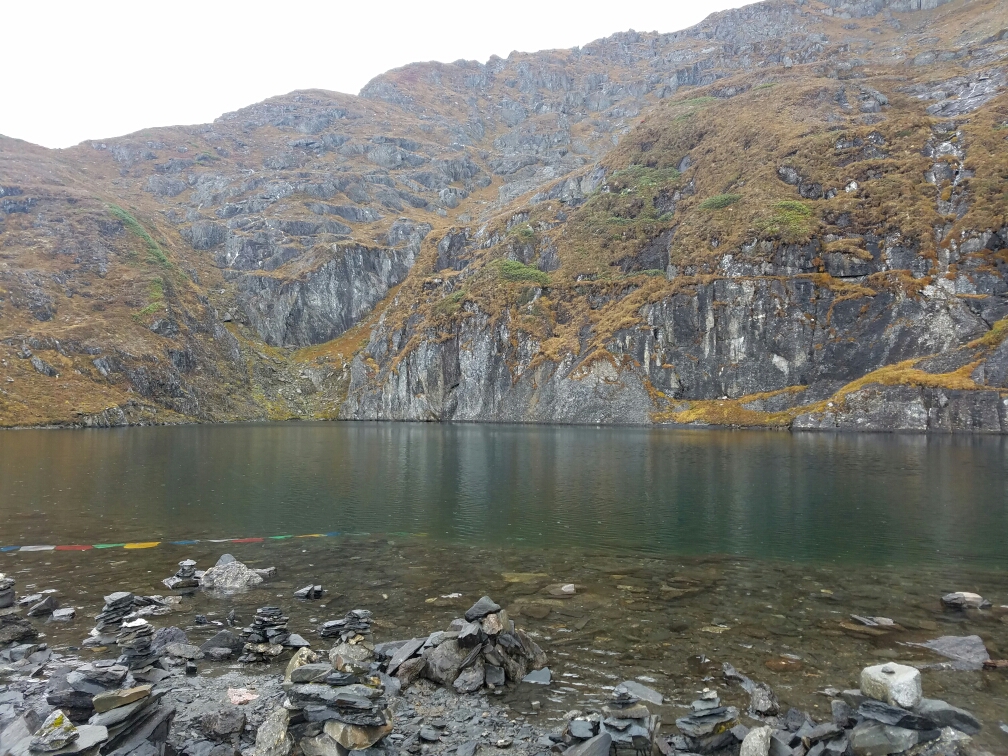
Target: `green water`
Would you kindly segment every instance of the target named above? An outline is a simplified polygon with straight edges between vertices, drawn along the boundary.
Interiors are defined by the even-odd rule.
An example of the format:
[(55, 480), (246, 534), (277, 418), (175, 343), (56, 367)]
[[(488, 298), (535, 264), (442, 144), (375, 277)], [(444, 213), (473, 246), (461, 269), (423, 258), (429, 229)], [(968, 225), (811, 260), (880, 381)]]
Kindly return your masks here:
[(205, 426), (87, 431), (0, 431), (0, 544), (247, 537), (316, 532), (417, 532), (451, 543), (566, 544), (655, 555), (721, 553), (763, 558), (862, 563), (927, 563), (938, 561), (1005, 566), (1008, 559), (1008, 442), (1000, 438), (801, 434), (637, 429), (391, 424), (287, 424), (283, 425)]
[[(556, 681), (546, 690), (521, 685), (505, 697), (512, 709), (549, 724), (574, 707), (597, 706), (620, 679), (639, 678), (670, 697), (662, 718), (670, 723), (705, 686), (716, 686), (724, 700), (745, 710), (747, 697), (720, 677), (723, 661), (772, 686), (782, 702), (830, 718), (824, 687), (856, 688), (861, 667), (890, 659), (924, 665), (924, 693), (972, 710), (985, 723), (979, 741), (994, 752), (1007, 752), (1008, 675), (1003, 671), (963, 672), (929, 668), (943, 659), (912, 644), (944, 635), (980, 635), (994, 659), (1008, 656), (1008, 582), (1008, 445), (998, 438), (801, 434), (594, 428), (369, 424), (289, 424), (78, 431), (0, 431), (0, 545), (160, 542), (155, 548), (0, 552), (0, 570), (16, 577), (19, 594), (53, 588), (62, 603), (79, 607), (74, 624), (39, 626), (53, 645), (79, 645), (110, 590), (157, 594), (182, 558), (193, 558), (205, 570), (225, 551), (256, 567), (276, 566), (279, 574), (262, 588), (224, 600), (196, 593), (154, 624), (182, 626), (197, 643), (218, 628), (193, 625), (196, 613), (220, 620), (232, 609), (247, 622), (260, 604), (279, 603), (290, 616), (290, 629), (323, 646), (313, 627), (359, 606), (374, 611), (376, 641), (415, 636), (444, 628), (482, 594), (493, 596), (546, 649)], [(991, 611), (963, 614), (943, 610), (938, 597), (952, 590), (978, 591), (996, 605)], [(850, 614), (891, 617), (899, 627), (873, 636), (851, 623)], [(322, 602), (297, 602), (291, 593), (311, 581), (329, 591)], [(576, 596), (559, 599), (556, 587), (575, 582)], [(264, 538), (260, 543), (218, 543), (223, 538)], [(531, 699), (542, 700), (543, 712), (532, 715)], [(271, 539), (318, 533), (328, 537)]]

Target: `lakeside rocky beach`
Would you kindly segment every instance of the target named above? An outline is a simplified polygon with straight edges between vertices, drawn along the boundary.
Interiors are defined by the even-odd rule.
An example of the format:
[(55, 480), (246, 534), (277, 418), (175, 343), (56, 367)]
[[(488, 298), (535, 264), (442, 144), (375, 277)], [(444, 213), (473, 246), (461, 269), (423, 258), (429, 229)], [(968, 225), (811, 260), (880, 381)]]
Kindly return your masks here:
[[(694, 685), (671, 688), (634, 675), (632, 665), (607, 664), (605, 643), (595, 643), (606, 683), (579, 692), (577, 703), (560, 693), (577, 679), (565, 662), (573, 648), (560, 639), (523, 626), (586, 597), (590, 588), (573, 583), (543, 585), (536, 603), (512, 599), (506, 607), (486, 596), (466, 608), (459, 595), (443, 594), (433, 599), (458, 608), (455, 619), (408, 637), (389, 637), (381, 613), (359, 607), (323, 621), (336, 586), (319, 581), (293, 591), (276, 568), (255, 568), (226, 555), (204, 572), (184, 559), (176, 575), (164, 580), (167, 595), (108, 594), (89, 632), (93, 611), (61, 606), (62, 590), (22, 593), (11, 576), (0, 581), (0, 599), (11, 604), (0, 611), (0, 728), (4, 753), (184, 754), (188, 756), (290, 756), (344, 756), (351, 750), (379, 753), (510, 754), (592, 756), (624, 752), (670, 755), (694, 753), (822, 755), (838, 753), (997, 754), (1004, 722), (972, 713), (962, 700), (941, 701), (932, 689), (937, 675), (974, 675), (990, 693), (1006, 674), (981, 637), (964, 633), (937, 636), (922, 642), (900, 641), (902, 657), (916, 666), (866, 657), (855, 688), (848, 679), (819, 676), (812, 696), (795, 696), (791, 685), (767, 684), (774, 666), (806, 678), (801, 655), (785, 652), (758, 670), (734, 666), (727, 656), (694, 659), (701, 669)], [(935, 598), (936, 612), (954, 627), (994, 621), (1001, 628), (1008, 609), (973, 592), (954, 592)], [(906, 636), (906, 628), (891, 618), (856, 614), (839, 620), (846, 632), (871, 639)], [(304, 626), (291, 626), (290, 615), (320, 614)], [(80, 641), (46, 643), (73, 631)], [(924, 648), (934, 660), (922, 663), (911, 658)], [(219, 611), (195, 611), (216, 604)]]

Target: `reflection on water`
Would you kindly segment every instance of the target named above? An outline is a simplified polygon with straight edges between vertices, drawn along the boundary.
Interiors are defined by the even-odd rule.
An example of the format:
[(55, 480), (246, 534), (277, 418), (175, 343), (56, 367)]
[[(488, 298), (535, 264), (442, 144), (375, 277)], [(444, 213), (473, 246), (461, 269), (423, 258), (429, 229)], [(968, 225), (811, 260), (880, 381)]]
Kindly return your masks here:
[[(220, 620), (233, 608), (247, 621), (259, 605), (278, 602), (291, 616), (291, 629), (317, 641), (311, 627), (360, 606), (375, 611), (378, 641), (442, 629), (484, 592), (496, 598), (547, 650), (556, 680), (547, 692), (522, 686), (508, 695), (512, 707), (528, 715), (531, 697), (544, 699), (543, 719), (602, 700), (606, 688), (627, 677), (640, 678), (671, 696), (663, 718), (672, 721), (703, 686), (718, 686), (724, 700), (744, 708), (746, 697), (722, 681), (723, 661), (773, 686), (782, 701), (829, 719), (829, 700), (817, 691), (856, 686), (861, 667), (887, 659), (932, 663), (941, 660), (909, 643), (944, 635), (980, 634), (994, 658), (1008, 657), (1008, 620), (995, 611), (965, 615), (943, 611), (937, 597), (952, 590), (973, 590), (1008, 605), (1008, 501), (1005, 440), (990, 438), (676, 431), (672, 430), (368, 424), (293, 424), (78, 431), (0, 431), (0, 545), (225, 538), (341, 531), (345, 535), (237, 544), (162, 545), (151, 549), (0, 553), (0, 570), (15, 576), (20, 593), (54, 587), (63, 604), (79, 606), (78, 619), (70, 626), (44, 626), (52, 644), (78, 645), (112, 589), (159, 594), (181, 558), (192, 557), (205, 569), (226, 550), (257, 567), (276, 565), (280, 575), (263, 588), (231, 599), (186, 598), (176, 614), (154, 621), (186, 627), (194, 641), (218, 629), (193, 627), (196, 613)], [(925, 692), (973, 710), (986, 724), (979, 741), (998, 752), (1008, 751), (1008, 737), (997, 728), (1008, 707), (1008, 676), (1003, 672), (926, 671)], [(894, 618), (900, 628), (871, 634), (850, 624), (850, 613)], [(290, 594), (308, 582), (322, 583), (330, 593), (322, 602), (298, 603)], [(551, 596), (550, 587), (573, 581), (579, 588), (570, 600)]]
[(872, 563), (968, 562), (1002, 567), (1008, 552), (1002, 539), (1008, 530), (1008, 446), (1002, 438), (805, 434), (602, 428), (338, 423), (147, 428), (98, 431), (0, 431), (0, 541), (15, 544), (257, 536), (306, 532), (409, 532), (452, 543), (545, 546), (577, 545), (655, 555), (721, 553), (765, 558)]

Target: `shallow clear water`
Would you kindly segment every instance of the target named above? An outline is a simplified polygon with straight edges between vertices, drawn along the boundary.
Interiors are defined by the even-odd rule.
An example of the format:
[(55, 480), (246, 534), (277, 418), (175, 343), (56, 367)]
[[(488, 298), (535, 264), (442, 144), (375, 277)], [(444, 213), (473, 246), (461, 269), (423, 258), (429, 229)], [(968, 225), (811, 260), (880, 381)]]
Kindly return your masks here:
[[(1008, 605), (1008, 445), (1000, 438), (835, 435), (622, 429), (368, 424), (291, 424), (78, 431), (0, 431), (0, 545), (161, 542), (156, 548), (2, 553), (0, 569), (17, 577), (19, 593), (53, 587), (63, 602), (81, 607), (75, 624), (43, 627), (52, 643), (77, 645), (111, 589), (164, 594), (161, 582), (187, 556), (206, 568), (225, 550), (257, 567), (276, 565), (280, 574), (264, 588), (229, 599), (189, 596), (174, 615), (153, 621), (187, 627), (194, 640), (217, 629), (191, 626), (197, 612), (221, 620), (232, 607), (247, 621), (259, 604), (278, 603), (290, 612), (291, 628), (316, 641), (312, 626), (359, 606), (374, 610), (378, 641), (443, 628), (484, 592), (498, 600), (546, 648), (556, 680), (547, 690), (522, 685), (507, 697), (513, 708), (528, 714), (531, 699), (543, 699), (545, 720), (600, 699), (621, 678), (640, 677), (672, 698), (663, 715), (670, 722), (705, 684), (718, 687), (724, 699), (743, 708), (746, 697), (720, 677), (722, 661), (772, 685), (783, 702), (828, 718), (829, 700), (816, 691), (857, 686), (859, 669), (888, 658), (926, 664), (942, 659), (910, 644), (943, 635), (980, 634), (994, 659), (1008, 656), (1008, 623), (998, 611), (964, 614), (945, 612), (937, 599), (948, 590), (972, 590)], [(998, 729), (1008, 716), (1008, 673), (926, 670), (924, 692), (972, 710), (986, 723), (980, 741), (997, 752), (1008, 752), (1008, 736)], [(902, 628), (879, 636), (850, 625), (851, 614), (891, 616)], [(322, 602), (298, 603), (290, 593), (308, 582), (321, 582), (330, 593)], [(578, 586), (574, 598), (558, 599), (550, 589), (571, 581)], [(262, 543), (212, 543), (205, 539), (257, 537)], [(274, 539), (317, 533), (328, 537)]]

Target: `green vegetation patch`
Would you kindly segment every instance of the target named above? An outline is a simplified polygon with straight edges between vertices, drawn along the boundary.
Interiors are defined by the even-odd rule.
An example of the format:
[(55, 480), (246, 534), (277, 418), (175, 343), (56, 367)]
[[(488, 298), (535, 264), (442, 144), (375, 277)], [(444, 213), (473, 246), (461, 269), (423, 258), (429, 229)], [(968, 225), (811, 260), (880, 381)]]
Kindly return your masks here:
[(550, 278), (548, 274), (534, 267), (526, 265), (518, 261), (512, 260), (501, 260), (498, 266), (500, 276), (506, 280), (512, 282), (531, 282), (541, 286), (548, 286), (550, 283)]
[(107, 208), (111, 214), (122, 222), (129, 231), (145, 242), (149, 261), (168, 267), (171, 263), (159, 245), (137, 219), (129, 212), (117, 205), (111, 205)]
[(441, 315), (450, 317), (457, 313), (461, 307), (465, 299), (466, 293), (464, 290), (459, 290), (444, 298), (434, 306), (434, 312)]
[(609, 182), (610, 186), (619, 190), (630, 189), (651, 189), (665, 187), (677, 181), (680, 177), (679, 171), (674, 168), (657, 168), (634, 164), (613, 174)]
[(717, 210), (725, 208), (738, 202), (741, 198), (741, 194), (720, 194), (709, 197), (700, 203), (699, 208), (702, 210)]
[(758, 230), (762, 233), (777, 236), (787, 241), (797, 240), (808, 236), (811, 230), (812, 208), (805, 203), (795, 200), (784, 200), (776, 202), (773, 206), (774, 214), (769, 218), (757, 223)]
[(143, 318), (156, 312), (163, 308), (164, 292), (164, 281), (160, 278), (155, 278), (150, 281), (148, 292), (150, 302), (143, 308), (133, 315), (134, 320), (138, 322)]

